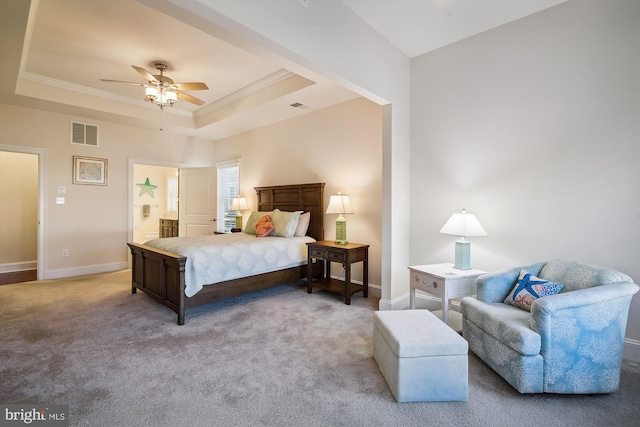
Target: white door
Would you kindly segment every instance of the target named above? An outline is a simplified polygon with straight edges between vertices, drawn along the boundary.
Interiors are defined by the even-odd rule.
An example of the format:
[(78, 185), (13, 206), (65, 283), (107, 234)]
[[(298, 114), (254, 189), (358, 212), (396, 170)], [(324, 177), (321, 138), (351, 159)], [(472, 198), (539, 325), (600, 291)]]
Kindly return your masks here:
[(216, 208), (217, 190), (217, 167), (210, 168), (180, 168), (179, 173), (179, 236), (184, 236), (207, 235), (212, 234), (217, 228)]

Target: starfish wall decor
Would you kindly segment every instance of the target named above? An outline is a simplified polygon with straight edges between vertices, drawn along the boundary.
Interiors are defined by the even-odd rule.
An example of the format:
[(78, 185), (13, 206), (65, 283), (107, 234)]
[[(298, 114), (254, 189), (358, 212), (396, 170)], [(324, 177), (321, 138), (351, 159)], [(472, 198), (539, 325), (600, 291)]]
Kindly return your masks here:
[(157, 188), (157, 186), (155, 185), (150, 184), (149, 178), (147, 176), (145, 183), (143, 184), (135, 184), (141, 188), (141, 190), (138, 196), (144, 196), (142, 195), (146, 193), (149, 194), (153, 199), (154, 197), (153, 190)]

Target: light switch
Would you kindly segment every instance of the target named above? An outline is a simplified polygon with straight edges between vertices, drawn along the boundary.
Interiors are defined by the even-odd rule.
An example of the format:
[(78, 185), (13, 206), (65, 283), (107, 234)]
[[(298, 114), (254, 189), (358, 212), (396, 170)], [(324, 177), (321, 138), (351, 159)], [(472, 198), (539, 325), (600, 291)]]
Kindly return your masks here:
[(56, 200), (56, 204), (64, 204), (65, 202), (65, 197), (57, 197)]

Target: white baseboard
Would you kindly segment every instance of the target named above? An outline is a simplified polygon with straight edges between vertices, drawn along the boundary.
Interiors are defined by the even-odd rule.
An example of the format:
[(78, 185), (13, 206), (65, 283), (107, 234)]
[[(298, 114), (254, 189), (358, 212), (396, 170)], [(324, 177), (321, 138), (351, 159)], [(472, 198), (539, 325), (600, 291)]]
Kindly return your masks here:
[(28, 270), (32, 270), (37, 269), (37, 260), (31, 261), (25, 261), (21, 262), (9, 263), (0, 264), (0, 273), (16, 272)]
[(409, 305), (409, 294), (407, 293), (393, 300), (380, 299), (379, 304), (379, 311), (388, 310), (401, 310), (407, 308)]
[(43, 279), (55, 279), (75, 276), (101, 273), (117, 271), (129, 268), (127, 261), (115, 263), (103, 264), (61, 269), (48, 270), (44, 272)]
[(368, 289), (369, 296), (373, 296), (379, 298), (381, 298), (382, 291), (380, 285), (375, 285), (369, 284)]

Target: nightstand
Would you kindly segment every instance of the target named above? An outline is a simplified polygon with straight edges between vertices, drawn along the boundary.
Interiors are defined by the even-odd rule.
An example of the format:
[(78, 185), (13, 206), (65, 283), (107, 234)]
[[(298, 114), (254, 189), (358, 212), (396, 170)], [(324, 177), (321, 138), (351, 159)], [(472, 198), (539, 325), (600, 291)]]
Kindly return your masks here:
[(410, 266), (410, 308), (415, 310), (415, 293), (417, 289), (438, 297), (442, 299), (442, 318), (444, 322), (449, 325), (449, 301), (454, 298), (459, 298), (476, 294), (476, 289), (475, 280), (479, 276), (487, 272), (475, 269), (467, 270), (460, 270), (453, 267), (453, 264), (447, 263), (435, 264), (414, 266)]
[[(344, 295), (345, 299), (345, 304), (350, 305), (350, 301), (351, 297), (354, 293), (362, 291), (365, 298), (368, 298), (368, 251), (369, 245), (353, 243), (339, 244), (332, 241), (316, 241), (318, 242), (307, 243), (308, 249), (308, 262), (307, 266), (308, 272), (307, 292), (311, 295), (313, 287), (319, 287), (332, 292), (336, 292)], [(363, 274), (363, 285), (351, 283), (351, 265), (358, 262), (362, 262)], [(345, 272), (345, 279), (344, 281), (331, 278), (331, 262), (339, 263), (343, 265)], [(324, 267), (321, 271), (321, 277), (314, 281), (312, 261), (313, 259), (324, 262)]]

